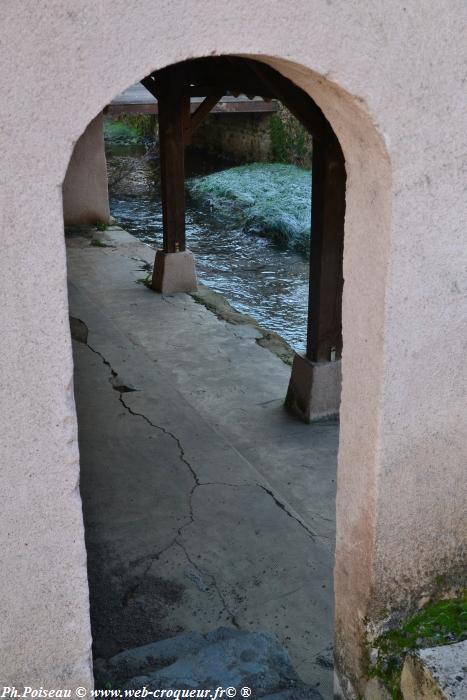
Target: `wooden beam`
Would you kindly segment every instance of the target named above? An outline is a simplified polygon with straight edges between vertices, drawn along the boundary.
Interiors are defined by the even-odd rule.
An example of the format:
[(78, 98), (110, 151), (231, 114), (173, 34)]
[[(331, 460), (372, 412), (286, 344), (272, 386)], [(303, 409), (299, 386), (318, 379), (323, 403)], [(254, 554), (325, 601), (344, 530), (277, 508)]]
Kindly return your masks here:
[(183, 133), (183, 140), (184, 146), (190, 145), (191, 141), (191, 103), (189, 95), (184, 94), (182, 102), (182, 111)]
[(340, 358), (342, 351), (342, 310), (344, 229), (346, 174), (344, 157), (337, 139), (334, 135), (330, 140), (319, 140), (313, 143), (312, 172), (312, 216), (310, 258), (310, 280), (307, 349), (307, 358), (315, 362), (322, 362)]
[(321, 110), (307, 93), (270, 67), (257, 61), (248, 59), (242, 59), (249, 68), (263, 84), (263, 90), (282, 102), (287, 109), (296, 117), (315, 139), (327, 139), (332, 138), (333, 132), (329, 123)]
[(207, 57), (199, 59), (192, 59), (163, 69), (157, 73), (169, 76), (172, 83), (175, 77), (182, 85), (215, 85), (219, 86), (220, 83), (239, 85), (246, 83), (258, 83), (257, 79), (246, 67), (241, 58), (215, 57)]
[(218, 94), (225, 95), (231, 94), (236, 96), (241, 95), (256, 97), (261, 97), (264, 99), (274, 99), (275, 95), (270, 92), (259, 80), (255, 81), (241, 82), (237, 80), (233, 82), (225, 80), (220, 80), (200, 83), (196, 83), (188, 85), (183, 89), (192, 97), (204, 97)]
[(152, 96), (158, 99), (159, 95), (158, 83), (155, 78), (153, 73), (152, 75), (148, 76), (144, 78), (140, 81), (143, 86), (149, 91)]
[(204, 100), (195, 110), (191, 115), (189, 124), (190, 132), (190, 142), (191, 140), (191, 136), (195, 130), (196, 130), (222, 98), (222, 94), (216, 94), (218, 95), (207, 96)]
[(272, 99), (274, 95), (269, 93), (264, 84), (248, 67), (246, 63), (239, 59), (231, 66), (229, 62), (225, 60), (221, 62), (215, 59), (199, 59), (192, 61), (188, 61), (156, 71), (142, 80), (142, 83), (156, 98), (161, 89), (176, 89), (193, 97), (204, 97), (217, 94), (224, 95), (228, 93), (262, 96)]
[[(220, 100), (211, 111), (211, 113), (220, 114), (262, 113), (268, 113), (272, 114), (277, 112), (277, 107), (275, 102), (253, 101), (245, 99), (235, 100)], [(104, 110), (104, 113), (109, 115), (129, 113), (130, 114), (135, 114), (158, 115), (158, 102), (144, 103), (122, 103), (109, 104)], [(197, 106), (197, 102), (192, 102), (192, 107)]]
[(186, 121), (186, 114), (189, 109), (189, 97), (180, 94), (162, 91), (159, 95), (159, 133), (160, 155), (162, 205), (163, 215), (163, 228), (164, 252), (169, 253), (181, 252), (185, 250), (185, 194), (184, 187), (185, 183), (184, 164), (184, 128)]

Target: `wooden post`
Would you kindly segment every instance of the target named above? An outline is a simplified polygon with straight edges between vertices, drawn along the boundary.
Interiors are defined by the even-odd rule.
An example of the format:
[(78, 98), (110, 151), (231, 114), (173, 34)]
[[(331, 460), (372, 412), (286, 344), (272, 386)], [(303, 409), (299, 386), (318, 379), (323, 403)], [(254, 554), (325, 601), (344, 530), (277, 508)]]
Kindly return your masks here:
[(185, 248), (185, 173), (184, 166), (185, 128), (187, 116), (190, 112), (190, 97), (177, 92), (169, 90), (161, 90), (159, 94), (159, 130), (162, 208), (163, 212), (163, 247), (164, 253), (184, 252)]
[(312, 216), (310, 258), (310, 280), (307, 348), (306, 357), (313, 362), (324, 362), (340, 358), (342, 351), (342, 324), (341, 317), (343, 282), (343, 255), (346, 175), (344, 156), (336, 137), (332, 135), (326, 138), (313, 140), (312, 173)]
[(221, 93), (207, 96), (201, 104), (196, 108), (194, 112), (188, 115), (185, 127), (185, 141), (186, 145), (191, 144), (191, 139), (193, 133), (207, 117), (212, 110), (222, 97)]

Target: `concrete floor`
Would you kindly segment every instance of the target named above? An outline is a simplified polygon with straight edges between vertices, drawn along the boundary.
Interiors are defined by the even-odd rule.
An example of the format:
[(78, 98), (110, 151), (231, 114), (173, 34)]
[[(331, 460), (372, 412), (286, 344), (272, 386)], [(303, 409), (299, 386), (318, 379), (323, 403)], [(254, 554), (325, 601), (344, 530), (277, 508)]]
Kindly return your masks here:
[(70, 315), (82, 323), (74, 321), (75, 393), (78, 413), (81, 460), (81, 487), (87, 542), (94, 655), (106, 658), (121, 650), (191, 630), (206, 632), (224, 623), (247, 630), (272, 630), (289, 650), (294, 665), (305, 682), (318, 684), (324, 698), (332, 698), (332, 576), (334, 541), (335, 480), (338, 428), (336, 421), (304, 426), (281, 408), (291, 368), (254, 341), (261, 335), (253, 326), (227, 324), (187, 295), (160, 296), (136, 281), (145, 276), (143, 262), (153, 262), (153, 251), (117, 227), (91, 235), (108, 246), (91, 245), (90, 231), (68, 235)]

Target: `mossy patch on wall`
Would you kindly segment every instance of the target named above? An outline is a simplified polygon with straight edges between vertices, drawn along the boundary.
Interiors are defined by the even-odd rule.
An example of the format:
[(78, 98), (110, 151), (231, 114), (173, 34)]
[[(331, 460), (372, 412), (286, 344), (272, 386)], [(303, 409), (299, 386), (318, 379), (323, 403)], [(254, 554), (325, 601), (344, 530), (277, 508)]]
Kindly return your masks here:
[(369, 676), (379, 678), (388, 689), (394, 700), (401, 700), (400, 679), (403, 665), (406, 654), (412, 650), (459, 642), (467, 639), (467, 589), (459, 597), (430, 603), (420, 611), (405, 621), (402, 625), (383, 634), (371, 643)]

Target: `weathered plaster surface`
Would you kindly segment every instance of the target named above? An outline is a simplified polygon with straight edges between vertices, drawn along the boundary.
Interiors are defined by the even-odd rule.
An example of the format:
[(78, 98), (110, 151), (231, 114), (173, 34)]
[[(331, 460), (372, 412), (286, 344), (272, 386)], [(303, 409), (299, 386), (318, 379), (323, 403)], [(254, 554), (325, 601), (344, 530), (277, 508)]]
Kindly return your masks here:
[(4, 683), (90, 683), (88, 604), (82, 524), (77, 486), (78, 472), (62, 222), (61, 187), (75, 141), (111, 98), (152, 70), (192, 56), (226, 53), (262, 55), (309, 91), (325, 111), (341, 141), (348, 171), (343, 312), (344, 352), (337, 518), (336, 607), (337, 656), (342, 674), (355, 680), (362, 660), (354, 643), (360, 640), (365, 622), (396, 611), (429, 591), (434, 572), (454, 570), (461, 554), (462, 510), (467, 442), (465, 378), (467, 297), (465, 248), (467, 133), (465, 129), (466, 42), (463, 34), (467, 8), (462, 0), (434, 3), (338, 2), (297, 0), (293, 4), (267, 0), (194, 1), (54, 0), (44, 3), (5, 0), (1, 6), (0, 182), (2, 378), (1, 409), (2, 466), (0, 484), (4, 498), (4, 524), (0, 549), (4, 579), (0, 600), (2, 645), (0, 662)]

